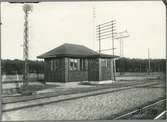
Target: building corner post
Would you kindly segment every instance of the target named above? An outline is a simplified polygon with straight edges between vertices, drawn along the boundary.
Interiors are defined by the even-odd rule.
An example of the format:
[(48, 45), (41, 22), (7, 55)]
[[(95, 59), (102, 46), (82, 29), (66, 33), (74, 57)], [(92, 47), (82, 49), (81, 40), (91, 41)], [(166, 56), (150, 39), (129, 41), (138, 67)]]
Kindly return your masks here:
[[(1, 47), (1, 24), (2, 26), (1, 17), (0, 20), (0, 120), (2, 120), (2, 63), (1, 65), (2, 61), (1, 56), (1, 50), (2, 52)], [(0, 14), (1, 12), (1, 1), (0, 3)]]
[(66, 61), (64, 63), (65, 67), (64, 74), (65, 72), (65, 77), (64, 81), (67, 82), (68, 82), (68, 72), (69, 74), (68, 69), (69, 71), (68, 66), (68, 58), (65, 57), (64, 60)]
[(101, 58), (99, 58), (99, 79), (97, 80), (101, 81), (102, 80), (102, 76), (101, 65)]

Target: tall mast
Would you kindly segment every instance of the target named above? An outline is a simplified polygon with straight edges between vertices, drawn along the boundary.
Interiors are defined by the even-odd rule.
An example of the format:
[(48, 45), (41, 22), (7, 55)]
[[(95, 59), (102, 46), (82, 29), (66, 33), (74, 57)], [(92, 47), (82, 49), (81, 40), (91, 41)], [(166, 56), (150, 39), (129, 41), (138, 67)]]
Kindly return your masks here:
[(150, 52), (148, 47), (148, 74), (150, 74)]
[(28, 22), (28, 16), (30, 11), (32, 11), (32, 6), (28, 4), (24, 4), (23, 6), (23, 10), (25, 14), (24, 21), (24, 39), (23, 48), (23, 52), (24, 66), (23, 82), (23, 83), (25, 87), (28, 85), (28, 65), (29, 51), (29, 37)]

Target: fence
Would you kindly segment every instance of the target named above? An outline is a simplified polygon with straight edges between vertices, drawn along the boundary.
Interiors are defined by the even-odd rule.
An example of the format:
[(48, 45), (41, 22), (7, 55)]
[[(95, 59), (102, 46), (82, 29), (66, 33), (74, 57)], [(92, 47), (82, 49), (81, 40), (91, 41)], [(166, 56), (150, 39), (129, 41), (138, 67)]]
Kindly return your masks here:
[[(8, 82), (21, 81), (23, 80), (23, 75), (18, 74), (14, 75), (7, 75), (3, 74), (2, 77), (2, 82), (7, 83)], [(39, 81), (44, 80), (44, 74), (42, 74), (30, 73), (29, 76), (28, 75), (30, 81)]]

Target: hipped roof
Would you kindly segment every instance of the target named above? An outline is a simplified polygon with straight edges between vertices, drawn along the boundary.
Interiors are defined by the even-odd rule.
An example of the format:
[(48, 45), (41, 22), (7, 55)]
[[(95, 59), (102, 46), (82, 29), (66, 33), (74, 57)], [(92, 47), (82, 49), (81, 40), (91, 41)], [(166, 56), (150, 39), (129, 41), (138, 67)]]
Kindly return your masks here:
[(106, 54), (100, 54), (93, 50), (86, 47), (87, 46), (72, 44), (66, 43), (62, 45), (47, 52), (41, 55), (37, 56), (37, 58), (45, 58), (43, 59), (49, 58), (64, 57), (70, 57), (79, 58), (86, 57), (84, 58), (89, 57), (98, 57), (109, 58), (113, 58), (117, 56), (112, 57), (114, 56)]

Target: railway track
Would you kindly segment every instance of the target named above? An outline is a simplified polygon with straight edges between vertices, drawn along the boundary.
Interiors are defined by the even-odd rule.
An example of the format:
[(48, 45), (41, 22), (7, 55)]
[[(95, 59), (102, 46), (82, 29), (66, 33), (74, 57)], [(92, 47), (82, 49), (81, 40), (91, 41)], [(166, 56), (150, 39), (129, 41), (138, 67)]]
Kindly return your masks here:
[(166, 110), (164, 110), (164, 111), (159, 114), (159, 115), (154, 118), (154, 120), (163, 119), (167, 118), (166, 117)]
[[(119, 91), (119, 89), (122, 90), (121, 88), (128, 87), (128, 88), (131, 87), (135, 87), (137, 85), (144, 84), (148, 84), (148, 82), (144, 82), (146, 81), (142, 82), (138, 82), (125, 84), (119, 84), (103, 85), (105, 86), (100, 85), (103, 87), (98, 87), (98, 84), (97, 87), (83, 89), (75, 90), (75, 88), (72, 92), (72, 90), (63, 92), (62, 93), (58, 92), (59, 93), (55, 92), (47, 93), (37, 94), (29, 96), (17, 96), (3, 97), (2, 104), (6, 104), (20, 102), (24, 102), (40, 99), (50, 98), (53, 97), (57, 97), (61, 95), (67, 95), (79, 93), (84, 93), (96, 91), (105, 90), (105, 89), (118, 88)], [(153, 85), (160, 84), (161, 82), (154, 81), (154, 82), (151, 82), (151, 86), (152, 84), (153, 83)]]
[[(3, 110), (1, 111), (5, 112), (17, 110), (31, 107), (46, 105), (48, 104), (60, 102), (71, 100), (73, 100), (86, 97), (95, 96), (99, 95), (104, 94), (115, 92), (121, 91), (122, 90), (126, 90), (136, 88), (149, 87), (160, 84), (161, 83), (155, 82), (154, 83), (140, 84), (129, 86), (119, 88), (115, 89), (108, 89), (98, 90), (90, 92), (75, 94), (63, 95), (57, 98), (56, 96), (52, 98), (55, 98), (52, 100), (46, 99), (49, 97), (39, 98), (38, 97), (39, 102), (38, 100), (39, 103), (34, 102), (38, 99), (29, 100), (25, 101), (14, 102), (10, 103), (3, 103)], [(30, 101), (30, 104), (27, 103)], [(43, 101), (43, 102), (40, 101), (44, 100)], [(39, 100), (40, 99), (42, 100)]]
[[(166, 118), (165, 112), (166, 114), (166, 110), (163, 109), (166, 109), (166, 98), (162, 98), (158, 100), (157, 100), (141, 106), (137, 108), (136, 108), (133, 110), (131, 110), (122, 114), (118, 115), (117, 116), (112, 119), (114, 120), (118, 120), (131, 119), (155, 119), (153, 120), (159, 119), (163, 116), (165, 116), (164, 119), (165, 118)], [(154, 113), (153, 113), (150, 115), (148, 115), (152, 117), (146, 118), (149, 116), (147, 115), (149, 111), (153, 111), (152, 112), (154, 111)], [(156, 114), (155, 112), (156, 111)]]

